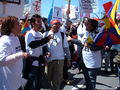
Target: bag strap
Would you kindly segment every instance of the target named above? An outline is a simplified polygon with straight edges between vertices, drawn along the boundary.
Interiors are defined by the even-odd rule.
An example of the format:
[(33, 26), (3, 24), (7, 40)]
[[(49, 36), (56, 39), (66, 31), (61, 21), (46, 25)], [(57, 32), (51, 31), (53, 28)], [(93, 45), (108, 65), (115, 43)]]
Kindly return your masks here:
[(61, 32), (62, 40), (62, 46), (64, 43), (64, 34), (65, 33)]

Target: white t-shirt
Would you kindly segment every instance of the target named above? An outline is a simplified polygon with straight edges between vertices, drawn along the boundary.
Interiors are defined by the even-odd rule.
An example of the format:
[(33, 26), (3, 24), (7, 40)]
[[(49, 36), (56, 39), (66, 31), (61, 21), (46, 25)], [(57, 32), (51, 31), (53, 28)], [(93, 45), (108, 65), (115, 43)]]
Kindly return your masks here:
[(48, 33), (48, 35), (53, 34), (54, 38), (55, 39), (51, 39), (48, 43), (47, 42), (48, 48), (51, 54), (50, 58), (48, 58), (48, 61), (54, 60), (58, 59), (56, 60), (61, 60), (62, 59), (63, 61), (64, 57), (64, 54), (63, 47), (68, 47), (68, 43), (65, 35), (64, 36), (64, 42), (62, 42), (62, 38), (61, 33), (59, 30), (57, 33), (54, 33), (50, 30)]
[[(42, 51), (43, 46), (40, 46), (36, 48), (33, 48), (29, 47), (29, 44), (33, 41), (37, 40), (41, 40), (43, 37), (42, 33), (38, 31), (39, 32), (37, 32), (32, 29), (31, 30), (27, 32), (25, 36), (26, 50), (31, 56), (40, 57), (38, 56), (43, 55), (43, 49)], [(36, 66), (40, 65), (38, 63), (38, 61), (34, 61), (32, 65)]]
[(83, 36), (86, 32), (86, 26), (85, 25), (81, 23), (78, 27), (77, 30), (78, 40), (80, 40), (80, 42)]
[[(99, 51), (91, 51), (90, 48), (87, 48), (87, 47), (83, 47), (83, 50), (82, 50), (83, 61), (85, 65), (87, 68), (100, 68), (101, 67), (101, 62), (102, 62), (101, 60), (103, 59), (101, 58), (101, 51), (99, 50)], [(81, 41), (82, 41), (82, 44), (84, 44), (86, 42), (87, 39), (90, 34), (90, 37), (93, 39), (93, 42), (95, 37), (94, 37), (94, 34), (92, 35), (92, 33), (86, 32), (83, 37), (83, 36)], [(94, 37), (94, 38), (93, 37)]]
[(22, 53), (21, 48), (18, 37), (14, 36), (12, 33), (10, 36), (5, 35), (0, 38), (0, 90), (16, 90), (20, 87), (22, 83), (22, 79), (21, 77), (23, 65), (22, 59), (23, 57)]

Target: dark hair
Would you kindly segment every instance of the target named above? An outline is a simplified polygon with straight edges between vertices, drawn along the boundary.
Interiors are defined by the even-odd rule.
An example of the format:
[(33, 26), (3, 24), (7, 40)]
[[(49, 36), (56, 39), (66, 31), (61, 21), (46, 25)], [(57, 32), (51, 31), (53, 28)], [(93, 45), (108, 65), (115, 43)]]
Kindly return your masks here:
[(47, 21), (47, 18), (43, 17), (42, 18), (43, 22)]
[(88, 19), (88, 22), (91, 23), (92, 26), (94, 27), (92, 31), (96, 30), (98, 27), (98, 21), (97, 21), (93, 19)]
[(25, 22), (25, 19), (21, 19), (18, 21), (22, 20), (21, 21)]
[(70, 20), (67, 21), (72, 24), (72, 21)]
[(1, 27), (1, 35), (10, 35), (11, 31), (15, 24), (16, 20), (18, 20), (18, 18), (14, 16), (6, 16), (8, 17), (4, 17), (3, 20)]
[(35, 23), (36, 18), (41, 18), (41, 16), (37, 14), (36, 14), (32, 16), (30, 20), (30, 23), (33, 28), (32, 22), (33, 23)]

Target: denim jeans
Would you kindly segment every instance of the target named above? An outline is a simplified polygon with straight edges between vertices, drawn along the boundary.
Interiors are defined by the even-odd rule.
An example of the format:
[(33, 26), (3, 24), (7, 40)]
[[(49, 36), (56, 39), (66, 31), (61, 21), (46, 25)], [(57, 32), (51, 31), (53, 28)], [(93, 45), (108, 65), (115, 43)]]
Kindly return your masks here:
[(42, 68), (34, 66), (32, 66), (31, 71), (29, 76), (30, 90), (40, 90), (41, 86), (41, 85), (42, 81), (41, 83), (42, 77), (42, 71), (43, 73)]
[(78, 55), (78, 60), (77, 61), (78, 65), (78, 69), (81, 70), (83, 65), (83, 62), (82, 51), (83, 46), (79, 46), (78, 44), (78, 51), (77, 49)]
[(83, 72), (85, 78), (86, 84), (86, 89), (89, 90), (95, 90), (96, 85), (96, 81), (97, 73), (100, 69), (101, 68), (86, 68), (84, 65)]

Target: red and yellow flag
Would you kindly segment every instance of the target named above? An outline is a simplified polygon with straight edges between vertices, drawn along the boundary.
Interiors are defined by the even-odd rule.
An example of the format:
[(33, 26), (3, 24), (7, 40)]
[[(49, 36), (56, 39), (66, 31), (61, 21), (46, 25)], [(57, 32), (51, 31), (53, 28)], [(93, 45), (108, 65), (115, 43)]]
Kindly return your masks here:
[(110, 14), (111, 20), (110, 20), (113, 25), (117, 31), (117, 32), (120, 36), (120, 31), (117, 24), (115, 20), (116, 16), (116, 13), (118, 10), (120, 2), (120, 0), (116, 0), (115, 4), (114, 5)]

